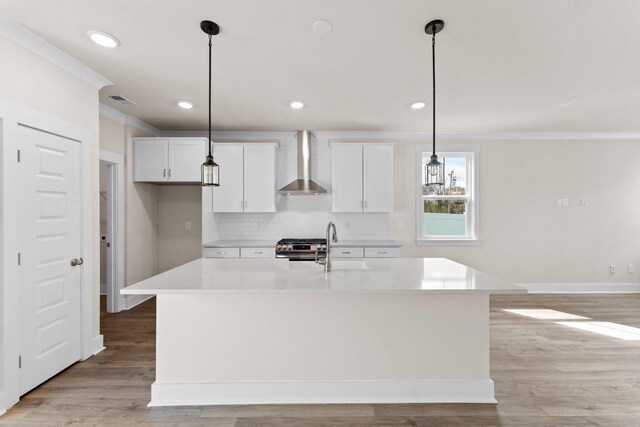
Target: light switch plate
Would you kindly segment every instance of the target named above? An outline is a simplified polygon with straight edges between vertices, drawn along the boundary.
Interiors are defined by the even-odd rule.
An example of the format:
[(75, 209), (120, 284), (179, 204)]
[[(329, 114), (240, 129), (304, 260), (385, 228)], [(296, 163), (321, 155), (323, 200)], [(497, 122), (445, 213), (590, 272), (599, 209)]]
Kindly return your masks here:
[(188, 220), (185, 224), (185, 228), (188, 230), (191, 230), (192, 226), (192, 223), (189, 221)]

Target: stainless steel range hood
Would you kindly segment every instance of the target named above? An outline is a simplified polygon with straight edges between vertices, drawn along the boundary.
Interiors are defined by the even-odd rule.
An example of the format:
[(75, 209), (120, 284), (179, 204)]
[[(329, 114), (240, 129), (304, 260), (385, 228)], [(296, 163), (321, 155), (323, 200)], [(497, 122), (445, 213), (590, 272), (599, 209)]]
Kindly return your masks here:
[(327, 190), (315, 182), (311, 180), (311, 139), (312, 135), (310, 131), (305, 130), (297, 131), (297, 179), (280, 189), (278, 193), (285, 195), (317, 195), (327, 193)]

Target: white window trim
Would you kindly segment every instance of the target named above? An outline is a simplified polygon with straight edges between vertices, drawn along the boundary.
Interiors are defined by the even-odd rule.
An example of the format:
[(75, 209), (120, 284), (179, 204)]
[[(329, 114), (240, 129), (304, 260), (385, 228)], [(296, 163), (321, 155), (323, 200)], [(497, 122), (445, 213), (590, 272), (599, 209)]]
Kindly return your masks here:
[(415, 169), (416, 173), (415, 190), (416, 214), (416, 246), (474, 246), (480, 244), (479, 232), (480, 228), (480, 217), (479, 212), (480, 208), (479, 197), (480, 192), (479, 171), (480, 147), (476, 144), (445, 144), (442, 150), (436, 153), (442, 157), (464, 153), (472, 153), (472, 159), (469, 166), (469, 176), (471, 180), (470, 192), (468, 196), (469, 203), (467, 208), (469, 212), (469, 219), (473, 219), (469, 225), (470, 236), (449, 236), (427, 237), (423, 236), (422, 205), (420, 202), (423, 198), (422, 189), (422, 153), (431, 151), (433, 147), (429, 144), (418, 144), (416, 147), (416, 163)]

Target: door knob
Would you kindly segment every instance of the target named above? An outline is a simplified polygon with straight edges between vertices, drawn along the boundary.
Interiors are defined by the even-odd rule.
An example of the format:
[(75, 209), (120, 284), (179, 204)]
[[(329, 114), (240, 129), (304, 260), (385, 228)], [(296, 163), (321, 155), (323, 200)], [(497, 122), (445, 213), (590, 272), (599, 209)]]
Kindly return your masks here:
[(82, 265), (83, 263), (83, 258), (78, 258), (80, 259), (73, 258), (75, 259), (71, 259), (70, 264), (72, 266)]

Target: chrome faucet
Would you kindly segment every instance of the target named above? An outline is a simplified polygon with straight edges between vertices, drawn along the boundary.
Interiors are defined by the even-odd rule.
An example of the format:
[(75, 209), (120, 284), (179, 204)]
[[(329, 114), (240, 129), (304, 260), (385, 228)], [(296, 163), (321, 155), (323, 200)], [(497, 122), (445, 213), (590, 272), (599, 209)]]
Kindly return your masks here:
[[(332, 267), (331, 258), (331, 242), (338, 242), (337, 232), (335, 224), (333, 222), (329, 222), (326, 229), (326, 242), (327, 240), (326, 249), (326, 257), (323, 259), (316, 259), (316, 263), (324, 265), (324, 272), (330, 272)], [(333, 233), (331, 233), (331, 229), (333, 229)]]

